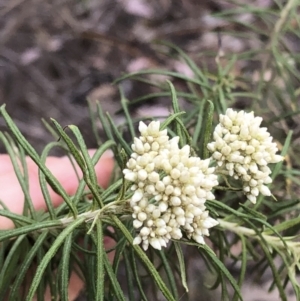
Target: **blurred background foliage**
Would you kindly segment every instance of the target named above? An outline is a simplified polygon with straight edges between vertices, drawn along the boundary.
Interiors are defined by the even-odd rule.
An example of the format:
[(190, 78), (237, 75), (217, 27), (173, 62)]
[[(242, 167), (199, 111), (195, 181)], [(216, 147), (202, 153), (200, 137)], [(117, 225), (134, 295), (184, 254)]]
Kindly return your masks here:
[[(90, 99), (91, 111), (96, 110), (96, 99), (100, 102), (103, 109), (111, 114), (116, 125), (122, 125), (125, 121), (118, 86), (110, 83), (120, 77), (119, 85), (124, 96), (129, 101), (128, 106), (132, 118), (167, 116), (171, 106), (169, 89), (165, 82), (166, 78), (172, 80), (177, 90), (181, 108), (188, 112), (203, 99), (213, 100), (217, 113), (223, 112), (228, 107), (239, 109), (254, 110), (255, 114), (264, 117), (264, 124), (275, 138), (281, 149), (291, 130), (293, 134), (284, 166), (279, 170), (276, 184), (272, 191), (278, 200), (295, 203), (293, 212), (278, 203), (264, 202), (266, 212), (276, 206), (284, 219), (300, 214), (298, 201), (300, 190), (299, 168), (300, 108), (299, 98), (300, 36), (300, 1), (264, 0), (246, 1), (242, 0), (206, 1), (189, 0), (183, 1), (160, 0), (156, 1), (123, 0), (115, 1), (66, 1), (16, 0), (0, 4), (0, 104), (7, 103), (7, 109), (27, 139), (40, 152), (46, 143), (53, 139), (42, 124), (41, 119), (55, 118), (63, 125), (74, 123), (79, 127), (89, 147), (94, 147), (98, 144), (92, 132), (86, 98)], [(280, 300), (276, 291), (268, 292), (272, 279), (271, 271), (262, 267), (262, 276), (258, 280), (253, 272), (258, 266), (247, 266), (246, 282), (243, 287), (244, 301)], [(199, 284), (209, 277), (202, 261), (189, 249), (186, 259), (189, 272), (190, 286), (189, 300), (199, 300)], [(164, 75), (152, 72), (123, 77), (125, 73), (139, 72), (144, 69), (162, 69), (166, 71)], [(202, 84), (198, 85), (185, 81), (187, 77), (194, 78), (195, 72), (192, 61), (199, 68), (196, 75)], [(226, 264), (233, 274), (240, 271), (233, 257)], [(235, 205), (241, 196), (233, 198), (231, 193), (219, 196)], [(205, 111), (204, 105), (199, 105), (199, 119)], [(240, 254), (240, 247), (233, 245), (232, 253)], [(6, 130), (4, 120), (0, 118), (0, 130)], [(97, 122), (98, 129), (103, 137), (102, 125)], [(296, 234), (299, 229), (293, 229), (289, 235)], [(291, 290), (288, 300), (295, 298)], [(5, 151), (4, 146), (0, 145), (1, 152)]]
[[(110, 111), (118, 124), (123, 121), (123, 116), (115, 114), (121, 107), (117, 88), (109, 83), (124, 73), (136, 71), (147, 68), (161, 68), (191, 74), (190, 69), (173, 54), (152, 43), (155, 39), (171, 42), (186, 52), (200, 67), (210, 71), (214, 81), (217, 75), (216, 55), (220, 50), (226, 56), (220, 63), (227, 65), (228, 61), (234, 60), (227, 73), (228, 79), (218, 86), (235, 85), (231, 99), (226, 99), (227, 104), (240, 109), (253, 108), (269, 116), (272, 121), (278, 121), (273, 129), (285, 133), (291, 128), (296, 129), (298, 121), (297, 113), (298, 107), (297, 99), (299, 92), (297, 85), (299, 79), (297, 70), (299, 55), (299, 2), (294, 0), (292, 10), (285, 16), (282, 12), (286, 1), (258, 0), (248, 3), (248, 1), (171, 1), (167, 0), (151, 1), (122, 0), (116, 1), (63, 1), (17, 0), (1, 4), (0, 17), (0, 103), (6, 103), (8, 111), (18, 123), (26, 137), (40, 150), (45, 141), (51, 139), (46, 130), (42, 127), (40, 119), (54, 117), (62, 124), (68, 124), (75, 120), (87, 138), (89, 147), (96, 144), (92, 137), (89, 138), (90, 124), (86, 107), (86, 98), (98, 99), (104, 107), (104, 111)], [(131, 112), (139, 116), (148, 114), (157, 115), (165, 114), (169, 103), (168, 99), (152, 97), (145, 102), (131, 107)], [(157, 90), (149, 85), (128, 80), (123, 82), (122, 86), (126, 97), (131, 100)], [(184, 84), (179, 81), (175, 81), (176, 89)], [(0, 129), (4, 128), (4, 122), (0, 120)], [(273, 34), (276, 24), (278, 32)], [(252, 95), (240, 94), (245, 91)], [(294, 137), (300, 136), (297, 130)], [(284, 119), (283, 112), (288, 115)]]

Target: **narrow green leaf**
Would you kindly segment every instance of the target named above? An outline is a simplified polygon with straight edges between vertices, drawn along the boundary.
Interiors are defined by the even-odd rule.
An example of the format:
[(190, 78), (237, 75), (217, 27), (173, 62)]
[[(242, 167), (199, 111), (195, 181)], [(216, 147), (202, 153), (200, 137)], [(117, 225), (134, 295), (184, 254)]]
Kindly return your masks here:
[(100, 120), (103, 127), (103, 129), (106, 135), (107, 139), (114, 141), (114, 138), (111, 129), (102, 109), (101, 105), (97, 100), (96, 105), (97, 103), (97, 108), (98, 116)]
[[(9, 284), (9, 281), (15, 277), (16, 273), (16, 264), (19, 258), (20, 257), (18, 253), (21, 242), (22, 243), (26, 236), (24, 235), (20, 235), (14, 242), (7, 255), (4, 262), (3, 266), (1, 267), (0, 274), (0, 296), (4, 297), (5, 292), (8, 288)], [(10, 266), (14, 268), (11, 270)]]
[(125, 249), (123, 255), (124, 255), (124, 259), (125, 263), (127, 280), (128, 291), (129, 299), (131, 301), (135, 301), (134, 293), (135, 289), (133, 279), (133, 273), (132, 268), (130, 264), (130, 261), (128, 252), (126, 248)]
[(106, 253), (103, 254), (105, 269), (107, 273), (111, 283), (116, 296), (117, 300), (124, 301), (126, 301), (126, 299), (122, 290), (122, 288), (121, 288), (117, 278), (108, 259), (108, 257)]
[(89, 154), (88, 151), (87, 147), (83, 138), (77, 126), (71, 125), (69, 125), (69, 127), (73, 133), (76, 138), (77, 141), (85, 164), (84, 165), (84, 171), (87, 167), (88, 175), (88, 176), (92, 184), (97, 184), (97, 179), (93, 164)]
[(300, 108), (299, 110), (283, 112), (284, 113), (279, 116), (275, 115), (276, 116), (268, 120), (266, 124), (269, 126), (270, 126), (275, 122), (282, 121), (280, 120), (288, 119), (288, 117), (290, 117), (300, 114)]
[[(39, 169), (38, 173), (41, 190), (50, 216), (50, 219), (54, 219), (56, 218), (56, 214), (54, 208), (53, 203), (50, 196), (49, 190), (47, 184), (46, 178), (43, 172)], [(48, 156), (51, 149), (56, 146), (60, 146), (59, 145), (57, 142), (53, 142), (53, 143), (48, 144), (44, 149), (41, 155), (41, 161), (45, 164), (47, 156)]]
[(221, 289), (221, 300), (230, 300), (229, 297), (228, 291), (227, 284), (225, 280), (224, 274), (221, 273), (220, 275)]
[(35, 221), (30, 218), (22, 215), (20, 215), (16, 214), (11, 212), (12, 211), (4, 210), (0, 209), (0, 216), (2, 216), (6, 217), (10, 219), (16, 224), (31, 224)]
[(122, 258), (124, 251), (125, 248), (127, 244), (127, 241), (125, 237), (121, 237), (118, 239), (118, 243), (115, 250), (115, 254), (113, 262), (113, 269), (116, 274), (118, 272), (119, 264)]
[(179, 299), (178, 294), (176, 283), (173, 272), (165, 255), (164, 251), (160, 250), (159, 249), (158, 253), (161, 258), (163, 267), (164, 267), (168, 280), (170, 285), (171, 291), (176, 301), (177, 300)]
[(209, 156), (209, 152), (207, 146), (211, 139), (212, 129), (212, 125), (214, 109), (214, 104), (209, 100), (207, 100), (208, 106), (207, 113), (207, 117), (205, 121), (205, 128), (203, 144), (203, 152), (202, 157), (203, 159), (207, 159)]
[(187, 283), (186, 272), (185, 262), (184, 257), (181, 246), (180, 245), (178, 242), (173, 242), (177, 256), (179, 262), (179, 266), (181, 278), (182, 284), (186, 291), (187, 292), (189, 291)]
[(60, 139), (59, 138), (59, 136), (55, 130), (52, 124), (51, 126), (48, 121), (46, 121), (43, 117), (41, 120), (43, 124), (45, 127), (54, 138), (56, 140)]
[[(45, 289), (49, 289), (52, 301), (53, 300), (59, 300), (59, 296), (63, 293), (59, 287), (60, 278), (61, 273), (60, 269), (61, 265), (58, 266), (58, 268), (57, 273), (55, 270), (56, 275), (55, 279), (53, 276), (54, 272), (54, 268), (53, 265), (49, 264), (46, 268), (43, 278), (41, 282), (43, 284), (40, 295), (41, 295), (40, 299), (41, 301), (45, 301)], [(37, 294), (39, 294), (39, 286), (37, 289)]]
[(94, 105), (92, 100), (88, 98), (87, 100), (88, 106), (89, 114), (91, 121), (91, 122), (92, 127), (93, 135), (95, 138), (98, 146), (102, 144), (101, 139), (99, 134), (99, 130), (97, 126), (97, 122), (95, 116), (95, 110)]
[(36, 158), (38, 158), (38, 154), (37, 153), (34, 149), (26, 140), (14, 123), (8, 114), (5, 109), (6, 104), (3, 104), (0, 108), (1, 115), (2, 115), (8, 127), (12, 132), (16, 139), (20, 144), (27, 152), (29, 154), (33, 157)]
[(277, 270), (277, 268), (275, 265), (274, 260), (271, 255), (266, 242), (264, 241), (259, 241), (259, 243), (264, 252), (265, 255), (273, 274), (273, 279), (278, 289), (280, 297), (282, 301), (286, 301), (288, 300), (281, 282), (281, 278)]
[(105, 142), (97, 149), (92, 158), (93, 165), (96, 165), (98, 162), (100, 158), (105, 152), (106, 151), (112, 148), (117, 146), (115, 141), (111, 140), (109, 140)]
[(251, 208), (241, 203), (240, 202), (240, 207), (244, 209), (246, 213), (250, 214), (251, 216), (259, 219), (267, 221), (267, 217), (263, 214), (260, 212), (258, 212), (258, 211)]
[(226, 100), (226, 96), (225, 98), (223, 87), (218, 85), (217, 90), (218, 92), (217, 99), (215, 99), (215, 103), (217, 104), (217, 111), (218, 113), (225, 112), (227, 108)]
[(200, 105), (199, 106), (197, 121), (195, 127), (192, 138), (192, 141), (194, 146), (199, 146), (197, 145), (200, 139), (199, 139), (201, 134), (201, 130), (204, 118), (204, 114), (203, 113), (205, 101), (202, 101)]
[[(4, 264), (6, 258), (8, 246), (10, 242), (7, 240), (3, 242), (0, 245), (0, 266), (1, 268)], [(1, 283), (0, 285), (1, 287)]]
[(9, 230), (2, 230), (0, 233), (0, 242), (11, 238), (16, 237), (20, 235), (25, 234), (39, 230), (43, 230), (47, 228), (58, 227), (62, 227), (62, 223), (59, 221), (44, 221), (46, 222), (42, 222), (31, 225), (24, 226), (20, 228)]
[[(98, 183), (95, 171), (93, 162), (88, 152), (86, 145), (82, 136), (79, 130), (76, 126), (70, 125), (69, 127), (72, 131), (76, 138), (82, 155), (84, 163), (83, 164), (84, 168), (82, 170), (84, 179), (87, 185), (91, 191), (93, 195), (93, 200), (96, 200), (100, 208), (104, 207), (103, 206), (102, 198), (101, 197), (98, 190)], [(80, 158), (82, 158), (81, 155)]]
[(73, 234), (71, 231), (71, 233), (67, 235), (65, 239), (63, 248), (62, 253), (61, 265), (60, 286), (61, 291), (60, 294), (61, 301), (68, 301), (69, 299), (68, 291), (69, 283), (69, 277), (70, 261), (70, 257), (72, 246), (72, 240)]
[(163, 129), (167, 128), (168, 125), (179, 116), (183, 114), (184, 114), (186, 113), (182, 111), (182, 112), (172, 114), (172, 115), (168, 117), (165, 121), (161, 123), (160, 130), (165, 130)]
[[(18, 148), (12, 138), (8, 135), (7, 135), (9, 138), (11, 142), (11, 144), (16, 151), (16, 155), (18, 156), (22, 167), (21, 166), (23, 176), (24, 184), (24, 188), (25, 186), (28, 191), (30, 187), (29, 185), (30, 181), (29, 180), (29, 176), (27, 162), (28, 161), (24, 150), (20, 145)], [(36, 216), (36, 213), (34, 209), (34, 206), (30, 197), (27, 202), (26, 198), (24, 203), (23, 210), (23, 215), (28, 215), (28, 210), (31, 211), (31, 206), (34, 211), (33, 217)]]
[(124, 92), (121, 86), (119, 86), (119, 90), (121, 98), (121, 103), (124, 113), (128, 126), (130, 134), (131, 134), (131, 140), (133, 141), (136, 136), (135, 130), (133, 124), (132, 119), (129, 113), (128, 108), (128, 101), (125, 97)]
[(110, 124), (112, 130), (118, 141), (122, 147), (125, 151), (128, 156), (130, 156), (132, 152), (132, 151), (128, 144), (124, 139), (120, 133), (120, 132), (115, 125), (114, 121), (112, 119), (108, 113), (106, 114), (107, 118)]
[(77, 227), (83, 223), (84, 223), (85, 219), (84, 218), (80, 218), (76, 220), (61, 232), (56, 239), (41, 261), (37, 269), (31, 285), (27, 296), (26, 301), (30, 301), (32, 300), (42, 278), (45, 270), (47, 266), (56, 253), (60, 247), (64, 242), (70, 233), (72, 233)]
[(179, 54), (184, 60), (193, 72), (196, 77), (198, 77), (198, 78), (208, 90), (211, 90), (211, 88), (209, 85), (207, 77), (196, 64), (187, 54), (178, 47), (175, 45), (169, 42), (163, 41), (159, 41), (159, 43), (167, 46), (177, 51)]
[[(77, 206), (79, 202), (83, 199), (84, 191), (85, 193), (86, 183), (83, 178), (82, 179), (81, 178), (77, 187), (77, 189), (75, 193), (72, 198), (72, 201), (75, 206)], [(58, 210), (57, 209), (57, 214), (61, 213)]]
[(133, 239), (130, 233), (120, 220), (115, 216), (111, 216), (112, 219), (115, 223), (117, 227), (121, 230), (128, 241), (132, 246), (133, 248), (137, 253), (140, 258), (147, 268), (157, 284), (159, 288), (165, 297), (168, 301), (175, 301), (175, 299), (172, 295), (168, 289), (166, 285), (161, 278), (155, 267), (154, 267), (152, 263), (147, 256), (138, 245), (134, 245), (133, 243)]
[(102, 223), (100, 219), (98, 219), (96, 224), (97, 236), (97, 240), (96, 244), (97, 248), (97, 261), (96, 282), (96, 297), (95, 301), (103, 301), (104, 299), (104, 286), (105, 278), (104, 259), (105, 251), (103, 243), (103, 234)]
[[(181, 111), (179, 107), (177, 95), (175, 89), (173, 85), (170, 81), (167, 81), (168, 84), (170, 88), (172, 101), (173, 112), (176, 114), (176, 113), (180, 113)], [(182, 146), (186, 145), (186, 136), (185, 136), (179, 123), (177, 122), (176, 121), (182, 121), (180, 117), (182, 116), (180, 115), (175, 119), (176, 128), (176, 132), (180, 139), (179, 143), (180, 147), (184, 147)]]
[[(293, 218), (285, 221), (279, 224), (273, 226), (273, 229), (279, 232), (284, 231), (293, 227), (298, 226), (300, 225), (300, 216)], [(265, 233), (270, 233), (271, 231), (273, 232), (275, 231), (271, 230), (268, 229), (263, 232)]]
[(84, 250), (91, 250), (91, 252), (96, 252), (95, 253), (96, 257), (88, 252), (84, 252), (83, 254), (84, 256), (82, 273), (84, 277), (85, 287), (86, 293), (88, 297), (89, 300), (94, 300), (96, 295), (96, 289), (95, 278), (96, 272), (95, 267), (96, 269), (97, 265), (95, 261), (97, 255), (96, 254), (97, 253), (94, 247), (96, 244), (96, 238), (93, 232), (91, 235), (86, 235), (84, 236), (83, 247)]
[(130, 257), (133, 270), (134, 277), (136, 281), (139, 292), (140, 292), (141, 298), (142, 301), (148, 301), (148, 299), (145, 294), (140, 278), (138, 271), (137, 265), (136, 262), (136, 257), (133, 248), (130, 248)]
[(21, 285), (26, 275), (26, 274), (32, 263), (32, 262), (36, 255), (38, 250), (42, 247), (42, 245), (47, 237), (48, 233), (48, 231), (43, 231), (38, 237), (34, 244), (30, 249), (23, 261), (21, 266), (19, 266), (19, 268), (17, 276), (15, 280), (11, 289), (10, 298), (9, 296), (9, 301), (13, 301), (17, 300), (17, 296), (20, 290)]
[(68, 205), (73, 214), (75, 218), (77, 214), (76, 208), (72, 204), (69, 196), (58, 181), (52, 174), (48, 168), (42, 163), (38, 155), (32, 146), (28, 142), (21, 133), (5, 110), (5, 105), (0, 106), (0, 111), (8, 127), (11, 131), (16, 140), (22, 147), (30, 157), (38, 166), (45, 175), (48, 182), (51, 187), (57, 194), (61, 196)]
[[(83, 159), (82, 156), (77, 147), (73, 142), (71, 138), (66, 134), (64, 130), (58, 123), (55, 119), (51, 118), (51, 120), (55, 126), (59, 133), (61, 138), (64, 140), (73, 156), (81, 170), (85, 170), (85, 166), (86, 167)], [(68, 127), (70, 128), (70, 124)]]
[[(36, 295), (36, 297), (37, 301), (44, 301), (44, 297), (47, 283), (47, 278), (43, 276), (37, 288)], [(39, 266), (41, 262), (45, 255), (46, 250), (47, 249), (42, 247), (37, 250), (36, 263), (36, 265)], [(27, 286), (29, 286), (31, 283), (32, 278), (27, 282)], [(36, 273), (36, 268), (35, 271)]]
[[(241, 238), (242, 248), (242, 253), (241, 264), (240, 273), (238, 281), (238, 286), (241, 287), (242, 287), (245, 277), (247, 266), (247, 251), (246, 240), (244, 236), (242, 235), (239, 237)], [(237, 301), (239, 298), (239, 296), (236, 291), (235, 291), (232, 301)]]
[(120, 179), (116, 181), (116, 182), (112, 184), (103, 192), (102, 197), (102, 198), (105, 204), (106, 199), (109, 197), (122, 186), (123, 182), (123, 179)]
[[(287, 154), (289, 147), (290, 146), (293, 133), (293, 131), (289, 131), (284, 144), (283, 148), (281, 152), (281, 155), (284, 156)], [(280, 162), (276, 164), (271, 176), (272, 180), (274, 180), (278, 174), (282, 167), (283, 162)]]
[(199, 245), (199, 247), (205, 251), (207, 256), (209, 257), (219, 270), (228, 280), (234, 289), (236, 294), (237, 294), (239, 299), (242, 300), (243, 300), (240, 290), (240, 289), (236, 281), (225, 266), (219, 259), (215, 253), (206, 245)]
[[(98, 163), (100, 158), (106, 150), (113, 146), (115, 146), (115, 142), (110, 140), (106, 142), (94, 153), (94, 154), (91, 160), (92, 160), (93, 167), (94, 166)], [(72, 201), (75, 206), (79, 203), (83, 196), (86, 185), (86, 183), (83, 178), (81, 180), (80, 178), (79, 184), (75, 193), (73, 196), (73, 197)], [(104, 195), (102, 195), (101, 198), (98, 195), (99, 199), (104, 199)], [(110, 185), (108, 189), (112, 188), (111, 187), (111, 185)], [(99, 188), (97, 184), (98, 189), (99, 191)]]
[(286, 270), (288, 273), (288, 275), (286, 275), (286, 280), (284, 284), (284, 288), (286, 289), (286, 285), (287, 285), (289, 281), (292, 285), (296, 296), (296, 300), (300, 300), (300, 286), (297, 275), (297, 266), (299, 266), (299, 262), (298, 262), (297, 258), (295, 263), (295, 261), (291, 256), (287, 256), (286, 251), (282, 252), (282, 251), (275, 248), (276, 252), (277, 251), (280, 256), (282, 261), (283, 261), (282, 268), (283, 269), (284, 267), (285, 271), (283, 273), (284, 275)]
[(78, 244), (74, 242), (73, 241), (73, 245), (74, 249), (75, 249), (85, 254), (86, 255), (90, 255), (95, 256), (97, 255), (96, 251), (92, 251), (84, 248), (82, 247)]
[(8, 134), (5, 136), (1, 131), (0, 133), (0, 139), (3, 142), (8, 153), (13, 166), (14, 172), (17, 178), (20, 185), (25, 198), (25, 204), (29, 210), (30, 214), (33, 219), (36, 219), (36, 214), (31, 197), (29, 192), (28, 181), (25, 180), (26, 176), (28, 180), (28, 176), (27, 169), (27, 164), (25, 158), (23, 158), (22, 163), (22, 171), (19, 164), (20, 163), (17, 159), (18, 155), (20, 155), (19, 151), (18, 150), (19, 154), (16, 154), (16, 150), (12, 149), (14, 144)]

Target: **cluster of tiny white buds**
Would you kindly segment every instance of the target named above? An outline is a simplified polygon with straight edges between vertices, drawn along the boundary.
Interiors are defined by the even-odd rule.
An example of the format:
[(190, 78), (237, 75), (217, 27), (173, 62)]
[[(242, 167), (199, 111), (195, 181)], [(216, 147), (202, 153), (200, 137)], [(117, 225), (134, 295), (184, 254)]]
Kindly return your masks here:
[(134, 183), (131, 188), (134, 193), (130, 200), (130, 205), (133, 211), (133, 226), (138, 232), (133, 244), (142, 244), (143, 249), (147, 250), (150, 244), (153, 248), (160, 249), (167, 246), (170, 239), (181, 240), (184, 231), (187, 237), (193, 239), (199, 243), (204, 244), (204, 237), (209, 235), (209, 229), (219, 223), (210, 217), (205, 205), (205, 200), (213, 200), (214, 196), (211, 191), (214, 186), (218, 185), (217, 177), (214, 173), (215, 168), (209, 167), (210, 159), (202, 160), (197, 157), (190, 156), (190, 146), (186, 145), (179, 149), (179, 137), (169, 138), (166, 130), (160, 130), (160, 121), (152, 121), (148, 126), (141, 121), (139, 125), (140, 137), (134, 139), (132, 146), (133, 152), (123, 172), (126, 179)]
[(263, 195), (268, 196), (272, 195), (267, 185), (272, 182), (270, 175), (271, 171), (267, 164), (272, 163), (277, 163), (283, 160), (282, 156), (276, 154), (278, 150), (276, 143), (272, 142), (273, 138), (265, 127), (260, 127), (262, 121), (262, 117), (254, 117), (253, 112), (249, 113), (242, 111), (237, 112), (232, 109), (227, 109), (226, 114), (220, 116), (220, 122), (215, 129), (213, 135), (213, 142), (208, 144), (208, 149), (212, 152), (212, 156), (216, 161), (219, 167), (227, 170), (228, 174), (236, 179), (241, 179), (243, 183), (243, 190), (248, 199), (255, 204), (257, 196), (261, 193)]

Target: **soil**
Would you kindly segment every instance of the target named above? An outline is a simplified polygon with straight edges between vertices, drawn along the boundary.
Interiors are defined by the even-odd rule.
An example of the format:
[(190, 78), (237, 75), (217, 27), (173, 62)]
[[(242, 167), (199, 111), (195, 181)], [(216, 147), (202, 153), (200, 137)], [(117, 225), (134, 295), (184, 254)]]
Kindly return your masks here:
[[(40, 151), (51, 138), (41, 121), (41, 117), (48, 121), (51, 116), (63, 125), (75, 123), (85, 135), (89, 147), (96, 146), (92, 137), (86, 98), (99, 99), (106, 111), (113, 115), (120, 107), (120, 98), (117, 86), (111, 85), (112, 81), (124, 73), (136, 71), (145, 68), (163, 68), (185, 72), (189, 72), (183, 64), (159, 52), (159, 47), (152, 42), (162, 40), (172, 42), (184, 50), (201, 64), (199, 53), (216, 51), (218, 47), (218, 32), (222, 29), (240, 27), (210, 16), (214, 12), (218, 12), (233, 6), (225, 1), (170, 1), (166, 0), (152, 1), (127, 0), (111, 1), (70, 1), (16, 0), (3, 5), (0, 14), (0, 104), (6, 103), (8, 111), (31, 143)], [(249, 48), (249, 41), (224, 34), (222, 38), (223, 51), (236, 53)], [(145, 95), (149, 90), (149, 86), (125, 80), (122, 84), (125, 95), (129, 100), (141, 95)], [(204, 58), (208, 64), (215, 68), (214, 57)], [(260, 5), (271, 5), (270, 1), (256, 1)], [(0, 118), (0, 130), (5, 129), (4, 121)], [(144, 114), (140, 107), (134, 109), (139, 114)], [(253, 38), (252, 44), (261, 43)], [(156, 102), (149, 100), (147, 106)]]

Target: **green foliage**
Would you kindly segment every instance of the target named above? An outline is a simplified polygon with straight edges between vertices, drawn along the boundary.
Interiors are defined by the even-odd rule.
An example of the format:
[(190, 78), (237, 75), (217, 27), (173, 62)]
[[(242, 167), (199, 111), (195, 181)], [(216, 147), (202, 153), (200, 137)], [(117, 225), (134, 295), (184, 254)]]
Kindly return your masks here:
[[(185, 52), (170, 43), (160, 43), (167, 54), (184, 61), (193, 73), (193, 77), (167, 70), (146, 70), (122, 76), (115, 83), (128, 79), (145, 82), (154, 87), (156, 92), (133, 100), (127, 100), (120, 88), (122, 108), (126, 122), (118, 127), (109, 115), (104, 113), (98, 102), (97, 112), (106, 136), (105, 142), (100, 142), (96, 127), (96, 119), (92, 117), (93, 130), (100, 147), (91, 159), (79, 129), (73, 124), (64, 129), (54, 120), (52, 125), (46, 123), (47, 128), (60, 140), (47, 145), (41, 155), (37, 153), (20, 132), (2, 105), (0, 112), (10, 133), (0, 133), (0, 139), (5, 146), (13, 164), (14, 170), (23, 192), (25, 202), (23, 215), (13, 214), (3, 204), (0, 215), (12, 219), (16, 228), (9, 230), (0, 230), (0, 300), (32, 300), (36, 294), (41, 301), (48, 285), (54, 300), (68, 300), (68, 285), (71, 272), (75, 270), (85, 283), (88, 300), (156, 300), (160, 290), (166, 300), (180, 300), (181, 293), (188, 294), (189, 281), (186, 269), (186, 249), (196, 248), (200, 259), (204, 261), (213, 278), (207, 286), (213, 289), (220, 287), (222, 291), (222, 300), (243, 300), (242, 289), (248, 266), (253, 264), (259, 277), (268, 268), (272, 271), (273, 281), (270, 289), (278, 288), (281, 300), (288, 300), (286, 286), (290, 282), (298, 301), (300, 297), (300, 287), (296, 275), (300, 268), (299, 175), (299, 157), (292, 131), (287, 131), (289, 122), (300, 113), (298, 84), (300, 77), (297, 67), (300, 57), (289, 51), (284, 38), (287, 33), (292, 34), (299, 38), (299, 2), (290, 0), (283, 6), (276, 1), (276, 9), (260, 9), (249, 4), (215, 14), (215, 17), (232, 22), (240, 22), (236, 15), (243, 13), (252, 13), (264, 23), (264, 29), (252, 24), (241, 24), (249, 27), (248, 33), (254, 32), (266, 37), (267, 41), (264, 49), (242, 53), (235, 56), (222, 57), (216, 54), (216, 72), (210, 72), (206, 66), (197, 66)], [(130, 114), (132, 105), (151, 99), (168, 96), (174, 112), (162, 122), (161, 129), (167, 128), (171, 135), (179, 135), (181, 147), (188, 143), (195, 154), (203, 158), (210, 157), (206, 146), (210, 139), (219, 114), (235, 104), (236, 99), (249, 99), (250, 106), (246, 109), (253, 109), (256, 115), (264, 116), (264, 122), (283, 144), (280, 152), (287, 160), (274, 165), (272, 176), (273, 182), (271, 188), (274, 198), (259, 196), (256, 206), (246, 202), (238, 187), (224, 178), (216, 189), (216, 200), (207, 202), (207, 207), (212, 217), (218, 220), (220, 224), (212, 230), (209, 244), (203, 246), (189, 240), (173, 241), (167, 249), (155, 252), (151, 250), (146, 253), (138, 246), (133, 244), (134, 233), (128, 201), (132, 195), (128, 183), (122, 178), (122, 171), (132, 151), (130, 145), (136, 135), (137, 121)], [(83, 172), (75, 195), (69, 196), (44, 163), (52, 147), (61, 147)], [(39, 168), (40, 187), (47, 206), (47, 212), (35, 212), (29, 191), (29, 181), (25, 156), (32, 158)], [(112, 182), (106, 191), (98, 186), (94, 167), (106, 149), (112, 149), (117, 163)], [(233, 69), (239, 62), (260, 60), (262, 53), (266, 54), (259, 73), (259, 78), (254, 85), (248, 74), (234, 75)], [(55, 209), (49, 196), (48, 185), (63, 198), (64, 204)], [(115, 248), (106, 251), (103, 241), (104, 236), (111, 236), (116, 242)], [(239, 267), (239, 276), (235, 279), (226, 263), (229, 258)], [(177, 99), (185, 99), (192, 108), (187, 112), (183, 112)], [(166, 75), (171, 81), (157, 82), (147, 75)], [(118, 276), (123, 261), (126, 272), (126, 283)], [(171, 82), (177, 80), (181, 82), (180, 88), (175, 87)], [(113, 263), (108, 260), (110, 252), (115, 252)], [(231, 250), (240, 244), (238, 255)], [(91, 198), (87, 197), (84, 186), (88, 187)], [(155, 288), (149, 297), (147, 287)], [(296, 20), (296, 28), (291, 25), (290, 19)], [(266, 72), (271, 72), (271, 79), (266, 79)], [(127, 130), (131, 141), (124, 139)], [(154, 115), (144, 119), (153, 120)]]

